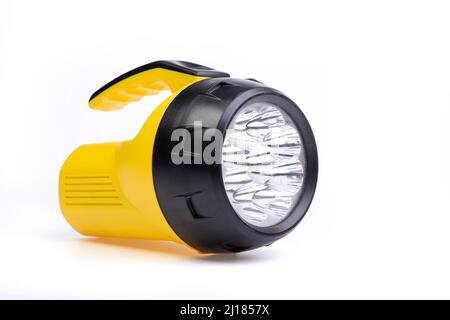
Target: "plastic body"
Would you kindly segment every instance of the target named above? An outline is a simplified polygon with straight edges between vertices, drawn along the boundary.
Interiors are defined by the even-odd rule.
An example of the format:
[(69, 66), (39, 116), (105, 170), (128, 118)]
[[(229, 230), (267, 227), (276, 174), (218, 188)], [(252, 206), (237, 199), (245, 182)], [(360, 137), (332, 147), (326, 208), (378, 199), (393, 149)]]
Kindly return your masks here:
[(171, 90), (172, 94), (155, 109), (133, 140), (121, 142), (84, 145), (76, 149), (67, 159), (61, 168), (59, 182), (59, 192), (60, 206), (64, 216), (71, 226), (81, 234), (93, 236), (121, 237), (166, 240), (184, 243), (168, 224), (159, 206), (154, 187), (152, 171), (153, 147), (158, 126), (164, 113), (174, 98), (186, 87), (205, 78), (204, 76), (188, 74), (168, 69), (153, 66), (148, 69), (127, 76), (104, 87), (92, 97), (89, 104), (91, 108), (105, 111), (121, 109), (129, 103), (141, 99), (144, 95), (155, 94), (164, 89)]
[[(255, 80), (231, 79), (226, 73), (192, 63), (176, 61), (157, 61), (132, 70), (113, 80), (95, 92), (88, 103), (91, 108), (105, 111), (118, 110), (146, 95), (156, 94), (162, 90), (169, 90), (173, 93), (155, 109), (134, 139), (128, 141), (85, 145), (78, 147), (67, 159), (60, 170), (59, 191), (60, 206), (65, 218), (74, 229), (84, 235), (166, 240), (185, 244), (201, 252), (238, 252), (268, 245), (288, 234), (301, 220), (308, 210), (314, 194), (317, 181), (318, 169), (317, 151), (313, 133), (306, 118), (296, 104), (282, 93)], [(221, 163), (206, 164), (200, 159), (195, 159), (190, 163), (175, 164), (171, 159), (176, 142), (171, 139), (175, 129), (194, 130), (195, 122), (202, 121), (202, 130), (215, 129), (225, 135), (226, 131), (237, 112), (252, 103), (267, 103), (275, 105), (288, 115), (302, 138), (306, 164), (302, 191), (290, 214), (279, 223), (262, 227), (248, 224), (236, 214), (227, 196), (222, 175)], [(188, 157), (197, 157), (202, 155), (188, 151)], [(221, 148), (217, 153), (222, 154)]]

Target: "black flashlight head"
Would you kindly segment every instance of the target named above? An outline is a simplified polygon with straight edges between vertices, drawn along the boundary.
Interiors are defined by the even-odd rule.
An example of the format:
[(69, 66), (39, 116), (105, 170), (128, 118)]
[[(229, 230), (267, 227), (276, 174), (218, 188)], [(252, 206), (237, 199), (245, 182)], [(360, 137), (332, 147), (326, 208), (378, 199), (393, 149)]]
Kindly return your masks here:
[[(173, 229), (186, 243), (202, 252), (238, 252), (269, 245), (289, 233), (301, 220), (310, 206), (316, 187), (318, 171), (318, 160), (315, 139), (308, 121), (298, 106), (284, 94), (257, 81), (218, 77), (202, 80), (186, 88), (174, 99), (164, 115), (157, 130), (153, 156), (153, 170), (154, 184), (158, 201), (167, 221)], [(266, 226), (251, 223), (240, 217), (230, 201), (225, 185), (222, 168), (222, 149), (215, 150), (218, 161), (214, 163), (206, 163), (202, 157), (203, 152), (208, 144), (202, 141), (200, 153), (196, 152), (195, 142), (189, 140), (183, 141), (189, 148), (179, 150), (180, 156), (190, 160), (183, 163), (173, 163), (173, 153), (179, 141), (174, 141), (172, 133), (178, 129), (189, 131), (195, 137), (195, 128), (200, 122), (202, 135), (211, 129), (217, 130), (225, 136), (235, 116), (246, 107), (259, 104), (266, 104), (275, 106), (290, 119), (301, 138), (302, 144), (302, 155), (305, 165), (302, 173), (302, 185), (301, 192), (293, 202), (289, 212), (280, 222)], [(186, 150), (191, 150), (188, 155)]]

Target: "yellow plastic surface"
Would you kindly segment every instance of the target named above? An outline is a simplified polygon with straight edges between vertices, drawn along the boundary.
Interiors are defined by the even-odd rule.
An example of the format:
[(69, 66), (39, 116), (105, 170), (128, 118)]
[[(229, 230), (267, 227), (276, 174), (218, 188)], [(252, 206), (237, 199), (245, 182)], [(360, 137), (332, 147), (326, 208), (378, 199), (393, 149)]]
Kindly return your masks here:
[(176, 234), (167, 222), (159, 206), (154, 187), (152, 172), (152, 155), (157, 130), (164, 113), (174, 98), (186, 87), (205, 78), (164, 69), (158, 68), (148, 70), (125, 79), (107, 89), (90, 101), (90, 108), (107, 111), (121, 109), (129, 103), (140, 100), (143, 96), (157, 93), (168, 88), (173, 93), (155, 109), (134, 139), (129, 141), (84, 145), (79, 147), (67, 158), (60, 172), (59, 189), (60, 207), (66, 219), (73, 228), (84, 235), (97, 236), (136, 238), (173, 241), (185, 244)]

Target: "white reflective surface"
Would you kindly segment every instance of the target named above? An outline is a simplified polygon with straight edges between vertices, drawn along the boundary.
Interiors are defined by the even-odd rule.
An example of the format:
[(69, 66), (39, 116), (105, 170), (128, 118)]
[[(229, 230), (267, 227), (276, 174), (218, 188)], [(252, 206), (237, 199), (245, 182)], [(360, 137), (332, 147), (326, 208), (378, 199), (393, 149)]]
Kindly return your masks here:
[(227, 131), (222, 152), (222, 174), (228, 198), (234, 209), (241, 219), (250, 224), (261, 227), (266, 227), (274, 225), (282, 221), (289, 215), (296, 203), (302, 190), (305, 165), (305, 161), (301, 137), (289, 116), (273, 104), (265, 103), (254, 103), (243, 108), (234, 117)]

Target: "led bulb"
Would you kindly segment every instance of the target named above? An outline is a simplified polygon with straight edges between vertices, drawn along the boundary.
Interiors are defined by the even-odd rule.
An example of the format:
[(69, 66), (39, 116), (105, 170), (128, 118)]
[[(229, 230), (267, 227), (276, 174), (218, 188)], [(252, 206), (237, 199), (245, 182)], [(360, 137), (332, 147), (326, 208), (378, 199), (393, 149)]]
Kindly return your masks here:
[(233, 118), (227, 130), (222, 151), (222, 175), (227, 196), (232, 206), (240, 218), (249, 224), (260, 227), (267, 227), (275, 225), (282, 221), (289, 215), (296, 204), (302, 191), (304, 174), (306, 163), (302, 145), (302, 139), (291, 118), (279, 108), (273, 104), (267, 103), (254, 103), (242, 108)]

